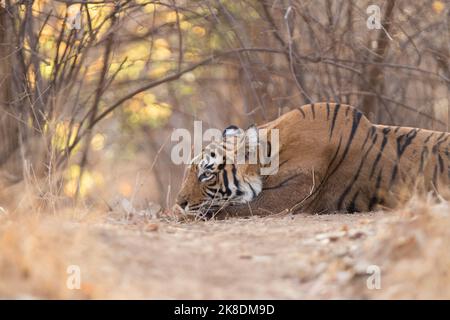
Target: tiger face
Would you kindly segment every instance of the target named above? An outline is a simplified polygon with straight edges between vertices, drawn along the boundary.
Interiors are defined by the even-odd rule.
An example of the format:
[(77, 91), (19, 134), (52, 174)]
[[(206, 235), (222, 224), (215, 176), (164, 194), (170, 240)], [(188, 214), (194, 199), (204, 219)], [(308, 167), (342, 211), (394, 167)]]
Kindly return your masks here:
[[(200, 215), (211, 217), (225, 207), (230, 205), (243, 204), (247, 203), (255, 199), (262, 192), (262, 177), (261, 177), (258, 164), (243, 163), (235, 161), (241, 149), (245, 147), (244, 156), (248, 157), (249, 144), (257, 138), (258, 130), (256, 127), (251, 127), (244, 132), (234, 126), (230, 126), (225, 130), (223, 135), (224, 143), (219, 144), (212, 143), (203, 149), (202, 153), (192, 160), (186, 171), (184, 180), (176, 201), (177, 205), (183, 209), (185, 213)], [(231, 139), (233, 143), (229, 143)]]

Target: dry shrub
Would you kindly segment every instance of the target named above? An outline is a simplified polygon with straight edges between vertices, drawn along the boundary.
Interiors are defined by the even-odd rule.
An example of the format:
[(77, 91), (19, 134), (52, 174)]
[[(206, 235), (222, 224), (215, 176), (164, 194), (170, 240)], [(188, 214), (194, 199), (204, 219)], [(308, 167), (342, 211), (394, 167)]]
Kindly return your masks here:
[(70, 265), (79, 265), (83, 271), (83, 264), (91, 264), (101, 260), (101, 244), (98, 239), (94, 240), (90, 234), (86, 232), (86, 227), (75, 222), (69, 222), (67, 218), (57, 217), (40, 216), (28, 213), (12, 218), (3, 213), (0, 223), (0, 276), (2, 280), (0, 284), (0, 297), (7, 298), (68, 298), (72, 299), (81, 298), (94, 298), (104, 294), (103, 289), (89, 281), (90, 274), (82, 274), (81, 290), (69, 290), (66, 284), (69, 276), (67, 269)]
[(450, 241), (450, 213), (449, 202), (441, 201), (437, 203), (430, 198), (425, 198), (414, 197), (405, 208), (397, 211), (393, 217), (381, 222), (377, 232), (373, 237), (368, 238), (361, 248), (359, 261), (368, 261), (381, 267), (382, 289), (370, 291), (369, 297), (374, 298), (401, 299), (409, 298), (414, 299), (450, 299), (450, 252), (448, 248)]

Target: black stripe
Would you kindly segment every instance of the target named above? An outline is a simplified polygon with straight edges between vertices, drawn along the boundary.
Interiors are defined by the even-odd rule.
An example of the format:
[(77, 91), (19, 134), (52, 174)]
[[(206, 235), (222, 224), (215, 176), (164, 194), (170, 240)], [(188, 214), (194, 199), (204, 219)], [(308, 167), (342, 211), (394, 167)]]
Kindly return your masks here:
[(342, 135), (339, 140), (338, 146), (332, 158), (328, 167), (329, 168), (334, 162), (336, 160), (341, 147), (342, 141)]
[(315, 105), (313, 104), (311, 104), (311, 109), (313, 117), (314, 120), (315, 118)]
[(358, 168), (355, 174), (350, 183), (339, 198), (337, 207), (339, 211), (342, 207), (343, 202), (345, 198), (351, 190), (354, 184), (357, 180), (358, 179), (365, 161), (366, 161), (367, 158), (374, 145), (374, 143), (372, 143), (372, 144), (363, 156), (361, 160)]
[(437, 153), (438, 149), (439, 149), (441, 144), (447, 140), (449, 136), (446, 136), (445, 139), (441, 139), (441, 137), (446, 133), (443, 133), (438, 139), (438, 140), (434, 146), (433, 145), (432, 151), (433, 153)]
[(398, 164), (397, 162), (394, 166), (391, 176), (390, 183), (389, 181), (389, 186), (393, 186), (392, 185), (396, 177), (398, 170)]
[(432, 133), (428, 136), (427, 137), (424, 141), (424, 143), (428, 143), (428, 142), (430, 139), (434, 134), (434, 132)]
[(357, 130), (359, 126), (362, 115), (362, 113), (355, 111), (353, 114), (353, 119), (352, 126), (349, 138), (345, 149), (342, 157), (342, 161), (341, 162), (343, 161), (347, 154), (350, 146), (353, 140)]
[(428, 157), (428, 152), (429, 154), (428, 147), (426, 146), (424, 146), (421, 153), (420, 164), (419, 169), (419, 173), (423, 173), (424, 166), (425, 162), (425, 157)]
[(330, 106), (328, 102), (326, 103), (327, 115), (327, 122), (329, 120), (330, 110)]
[(232, 192), (231, 191), (229, 188), (229, 184), (227, 175), (227, 171), (225, 170), (222, 171), (223, 175), (223, 181), (225, 189), (225, 191), (228, 197), (229, 196), (230, 196)]
[(330, 174), (330, 176), (333, 175), (345, 159), (354, 138), (356, 132), (359, 126), (360, 120), (362, 116), (363, 115), (359, 112), (355, 112), (354, 114), (352, 126), (348, 141), (347, 142), (346, 146), (342, 155), (339, 162)]
[(372, 143), (375, 144), (376, 143), (378, 136), (378, 134), (376, 134), (373, 136)]
[[(362, 145), (361, 150), (364, 150), (364, 148), (368, 140), (369, 136), (372, 137), (374, 135), (375, 131), (376, 130), (374, 126), (373, 125), (370, 129), (369, 131), (368, 129), (367, 135)], [(376, 142), (376, 139), (375, 140)]]
[(436, 188), (437, 186), (437, 182), (436, 184), (437, 180), (437, 173), (438, 169), (436, 165), (434, 168), (433, 177), (433, 184)]
[(243, 194), (243, 193), (240, 189), (240, 184), (237, 178), (236, 172), (236, 168), (235, 164), (232, 164), (232, 172), (234, 185), (236, 186), (236, 195), (239, 196)]
[(370, 177), (371, 179), (373, 175), (377, 165), (381, 158), (383, 152), (388, 140), (387, 135), (390, 131), (390, 129), (388, 128), (384, 128), (383, 131), (383, 139), (381, 145), (380, 150), (372, 166), (371, 173), (370, 172)]
[[(448, 161), (450, 158), (450, 156), (448, 147), (447, 146), (445, 153), (447, 157)], [(449, 181), (450, 179), (450, 166), (447, 166), (448, 176)]]
[(302, 108), (297, 109), (300, 111), (303, 117), (304, 119), (305, 117), (306, 116), (304, 110), (303, 112)]
[(442, 155), (438, 155), (438, 161), (439, 165), (440, 173), (443, 173), (444, 169), (444, 165), (443, 160), (441, 156)]
[(249, 186), (251, 190), (253, 195), (252, 199), (256, 198), (256, 196), (257, 196), (255, 191), (250, 183), (247, 183)]
[(346, 118), (347, 117), (349, 112), (351, 109), (351, 108), (347, 106), (345, 113)]
[(436, 140), (439, 140), (447, 133), (443, 132), (442, 131), (441, 136), (440, 134)]
[(358, 190), (354, 195), (349, 205), (346, 209), (348, 212), (352, 213), (357, 212), (359, 211), (357, 207), (356, 206), (356, 200), (359, 194), (360, 190)]
[(406, 149), (412, 142), (417, 135), (417, 129), (413, 129), (406, 134), (402, 135), (397, 138), (397, 152), (398, 158), (400, 158)]
[(330, 130), (330, 134), (329, 138), (331, 141), (331, 139), (335, 125), (336, 119), (340, 108), (340, 104), (336, 104), (335, 106), (334, 113), (331, 126)]
[(379, 201), (378, 194), (381, 184), (382, 178), (382, 169), (380, 169), (376, 182), (375, 191), (373, 195), (370, 200), (368, 210), (371, 211), (373, 210), (375, 203), (376, 205)]

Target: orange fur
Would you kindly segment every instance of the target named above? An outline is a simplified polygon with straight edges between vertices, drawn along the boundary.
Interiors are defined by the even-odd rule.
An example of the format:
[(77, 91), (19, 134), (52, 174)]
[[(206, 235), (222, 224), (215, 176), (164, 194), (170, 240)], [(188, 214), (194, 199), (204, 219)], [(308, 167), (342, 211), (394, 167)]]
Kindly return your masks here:
[[(280, 146), (279, 151), (279, 170), (276, 175), (258, 177), (262, 179), (262, 190), (257, 197), (248, 203), (233, 205), (232, 201), (218, 210), (222, 214), (238, 215), (279, 213), (284, 210), (315, 213), (339, 211), (370, 211), (379, 208), (394, 208), (408, 200), (414, 192), (432, 192), (436, 194), (449, 188), (450, 160), (449, 155), (450, 133), (415, 128), (374, 125), (356, 109), (348, 105), (331, 103), (317, 103), (303, 106), (287, 113), (275, 120), (257, 128), (279, 129)], [(199, 203), (203, 202), (202, 183), (197, 180), (197, 169), (194, 165), (189, 168), (178, 197), (178, 202)], [(253, 165), (237, 165), (237, 174), (240, 179), (254, 178), (259, 174)], [(231, 170), (227, 165), (223, 170)]]

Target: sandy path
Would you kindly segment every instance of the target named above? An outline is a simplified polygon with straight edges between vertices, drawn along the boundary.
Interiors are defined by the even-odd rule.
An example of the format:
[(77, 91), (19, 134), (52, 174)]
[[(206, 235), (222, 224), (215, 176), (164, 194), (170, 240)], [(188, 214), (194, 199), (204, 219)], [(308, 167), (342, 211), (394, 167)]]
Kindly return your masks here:
[[(432, 209), (426, 207), (423, 212), (416, 208), (413, 215), (407, 210), (401, 213), (378, 213), (287, 216), (184, 223), (157, 220), (123, 223), (105, 222), (104, 218), (93, 221), (69, 222), (66, 218), (25, 219), (0, 220), (0, 297), (53, 298), (224, 299), (257, 299), (360, 298), (450, 298), (450, 253), (447, 248), (450, 241), (450, 220), (448, 207)], [(68, 290), (66, 285), (68, 277), (66, 270), (69, 265), (79, 266), (81, 273), (81, 290)], [(372, 289), (367, 286), (369, 275), (366, 268), (373, 264), (380, 269), (381, 289)]]
[[(224, 299), (285, 298), (354, 297), (353, 293), (343, 293), (340, 285), (350, 280), (350, 275), (345, 273), (345, 263), (352, 263), (352, 252), (359, 251), (362, 239), (374, 233), (376, 222), (383, 214), (372, 214), (340, 215), (301, 215), (285, 217), (240, 219), (221, 221), (176, 224), (160, 223), (157, 230), (148, 232), (113, 229), (101, 227), (97, 231), (114, 253), (108, 257), (114, 266), (126, 266), (122, 273), (121, 283), (135, 292), (137, 297), (153, 298)], [(365, 285), (367, 276), (360, 278), (361, 285)], [(119, 298), (125, 292), (120, 289)], [(344, 271), (336, 270), (341, 265)], [(325, 274), (332, 277), (325, 279)]]

